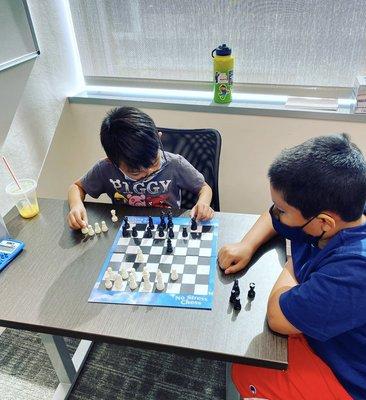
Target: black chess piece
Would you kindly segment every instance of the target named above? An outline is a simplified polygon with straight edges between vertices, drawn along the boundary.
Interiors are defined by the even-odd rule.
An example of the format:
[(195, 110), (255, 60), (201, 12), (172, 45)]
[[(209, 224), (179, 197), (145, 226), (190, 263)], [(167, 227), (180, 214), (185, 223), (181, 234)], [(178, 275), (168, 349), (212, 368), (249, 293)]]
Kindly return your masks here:
[(250, 288), (248, 292), (247, 296), (250, 301), (254, 299), (255, 297), (255, 282), (254, 284), (253, 282), (249, 284), (249, 288)]
[(196, 219), (194, 216), (191, 220), (191, 230), (195, 231), (196, 229), (197, 231), (197, 224)]
[(126, 215), (124, 218), (123, 216), (124, 226), (127, 228), (125, 229), (129, 229), (130, 227), (130, 225), (128, 221), (128, 217)]
[(125, 237), (129, 237), (129, 232), (125, 226), (123, 226), (122, 229), (122, 236)]
[(188, 236), (187, 227), (183, 227), (182, 236), (185, 238)]
[(168, 217), (167, 227), (169, 228), (173, 228), (174, 224), (171, 218), (172, 217)]
[(237, 298), (240, 294), (240, 291), (239, 284), (237, 279), (235, 279), (234, 282), (232, 290), (234, 290), (236, 294)]
[(149, 216), (148, 219), (148, 226), (150, 229), (150, 230), (154, 229), (154, 225), (153, 220), (151, 216)]
[(174, 233), (172, 228), (169, 228), (168, 235), (170, 239), (173, 239), (174, 237)]
[(167, 241), (167, 253), (169, 253), (169, 254), (173, 252), (173, 249), (171, 239), (168, 238)]
[(160, 218), (160, 222), (159, 226), (160, 226), (164, 229), (166, 228), (166, 224), (164, 215), (163, 214)]
[(160, 224), (158, 227), (158, 233), (159, 237), (163, 237), (164, 235), (164, 229)]
[(148, 225), (144, 234), (144, 237), (147, 238), (152, 238), (152, 232), (149, 226)]
[(233, 290), (231, 290), (230, 300), (229, 298), (230, 303), (234, 304), (235, 301), (237, 296), (236, 297), (236, 292)]
[(137, 228), (134, 226), (132, 229), (132, 235), (133, 237), (137, 237), (138, 235)]
[(239, 311), (241, 310), (241, 303), (239, 298), (236, 298), (234, 302), (234, 307), (233, 305), (234, 310)]

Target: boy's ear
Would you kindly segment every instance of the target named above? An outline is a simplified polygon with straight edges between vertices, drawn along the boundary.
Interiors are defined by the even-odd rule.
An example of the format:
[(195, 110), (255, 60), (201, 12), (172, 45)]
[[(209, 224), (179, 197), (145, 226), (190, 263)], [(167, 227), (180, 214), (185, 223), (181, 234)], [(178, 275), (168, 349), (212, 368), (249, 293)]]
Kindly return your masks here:
[(322, 230), (326, 232), (331, 230), (335, 228), (336, 224), (336, 219), (331, 216), (327, 214), (323, 213), (321, 213), (316, 217), (322, 220)]

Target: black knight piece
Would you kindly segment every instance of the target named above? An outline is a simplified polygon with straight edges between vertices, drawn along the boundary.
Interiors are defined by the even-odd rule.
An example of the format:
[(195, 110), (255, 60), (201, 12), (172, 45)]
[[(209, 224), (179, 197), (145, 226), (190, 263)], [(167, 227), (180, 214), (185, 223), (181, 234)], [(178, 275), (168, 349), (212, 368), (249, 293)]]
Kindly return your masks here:
[(125, 229), (129, 229), (130, 227), (130, 225), (128, 221), (128, 217), (126, 215), (124, 218), (123, 216), (124, 226), (127, 228)]
[(197, 231), (197, 224), (196, 219), (194, 216), (191, 220), (191, 230), (195, 231), (196, 229)]
[(240, 294), (240, 291), (239, 284), (237, 279), (235, 279), (232, 290), (235, 291), (237, 298)]
[(229, 298), (230, 303), (234, 304), (235, 301), (237, 296), (236, 297), (236, 292), (233, 290), (231, 290), (230, 300)]

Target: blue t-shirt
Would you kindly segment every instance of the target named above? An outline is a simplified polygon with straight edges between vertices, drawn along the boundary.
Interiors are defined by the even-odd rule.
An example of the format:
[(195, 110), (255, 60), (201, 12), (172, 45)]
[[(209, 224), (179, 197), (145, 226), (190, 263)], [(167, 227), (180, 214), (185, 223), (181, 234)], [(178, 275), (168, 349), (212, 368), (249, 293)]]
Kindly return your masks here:
[(294, 271), (299, 285), (284, 293), (280, 297), (280, 306), (283, 313), (290, 323), (303, 332), (312, 348), (327, 364), (332, 370), (340, 382), (352, 397), (356, 399), (366, 399), (366, 224), (356, 227), (342, 230), (330, 240), (323, 250), (303, 242), (295, 241), (291, 242)]

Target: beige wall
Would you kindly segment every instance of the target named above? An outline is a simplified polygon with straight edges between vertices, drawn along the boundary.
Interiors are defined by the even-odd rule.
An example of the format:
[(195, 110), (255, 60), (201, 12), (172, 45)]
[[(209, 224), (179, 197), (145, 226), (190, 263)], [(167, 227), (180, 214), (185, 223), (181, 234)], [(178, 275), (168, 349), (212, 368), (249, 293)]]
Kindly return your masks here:
[[(269, 164), (282, 148), (295, 145), (313, 136), (337, 132), (349, 132), (354, 142), (366, 153), (366, 124), (302, 119), (219, 114), (196, 112), (175, 111), (143, 108), (159, 126), (179, 128), (201, 128), (210, 127), (219, 130), (222, 136), (222, 147), (220, 171), (220, 194), (222, 211), (236, 212), (259, 213), (270, 205), (270, 200), (266, 175)], [(98, 158), (103, 156), (98, 136), (100, 123), (110, 106), (74, 104), (66, 104), (58, 126), (40, 178), (40, 194), (47, 197), (65, 198), (68, 185), (90, 167)]]

